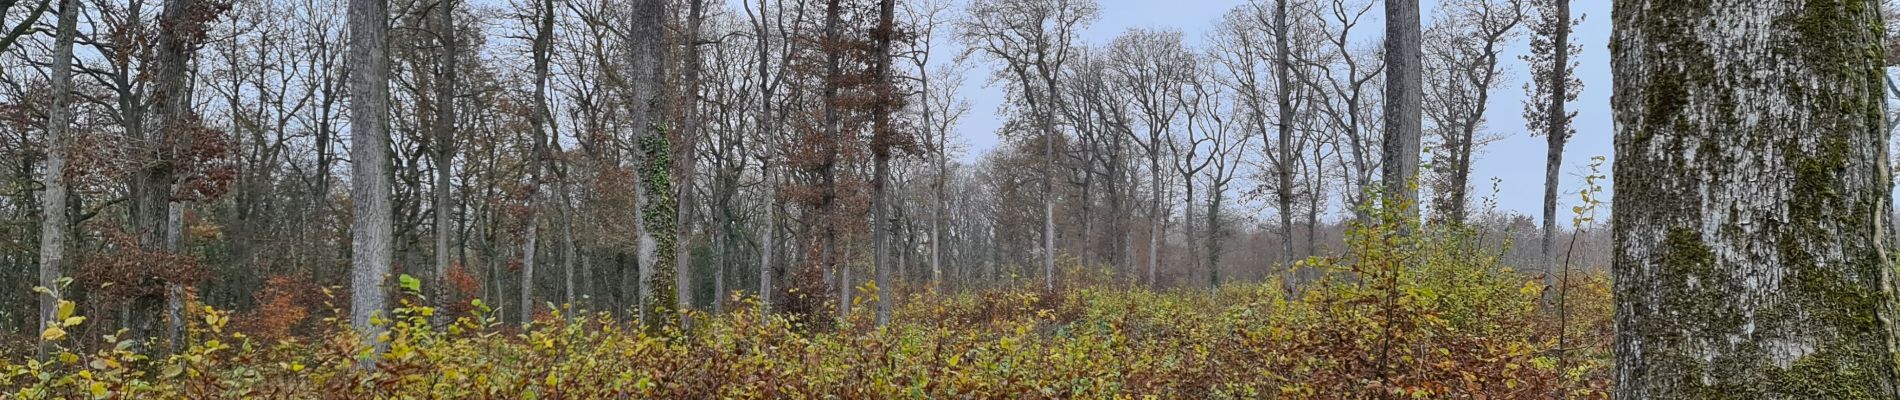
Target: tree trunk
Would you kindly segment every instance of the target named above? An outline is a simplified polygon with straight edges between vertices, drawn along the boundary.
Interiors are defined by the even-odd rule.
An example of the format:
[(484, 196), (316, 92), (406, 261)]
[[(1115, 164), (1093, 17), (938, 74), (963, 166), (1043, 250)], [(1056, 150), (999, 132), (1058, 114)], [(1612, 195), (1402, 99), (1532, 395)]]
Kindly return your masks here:
[(375, 349), (359, 368), (370, 369), (386, 345), (375, 340), (384, 328), (371, 323), (371, 319), (385, 309), (385, 284), (392, 260), (391, 184), (388, 121), (388, 87), (389, 59), (386, 51), (388, 10), (386, 0), (349, 0), (348, 18), (350, 31), (347, 63), (351, 66), (349, 76), (352, 173), (350, 197), (352, 201), (352, 253), (351, 326), (362, 335), (362, 341)]
[(1384, 88), (1384, 130), (1382, 158), (1385, 204), (1386, 209), (1404, 204), (1408, 216), (1417, 216), (1417, 191), (1412, 181), (1418, 176), (1422, 122), (1422, 63), (1420, 9), (1418, 0), (1385, 0), (1386, 34), (1384, 41), (1386, 84)]
[(661, 91), (665, 81), (664, 74), (665, 47), (663, 43), (664, 28), (667, 17), (664, 0), (637, 0), (630, 7), (629, 61), (633, 73), (628, 82), (632, 88), (629, 101), (629, 114), (637, 132), (632, 141), (637, 155), (633, 166), (641, 181), (634, 184), (633, 197), (636, 204), (633, 222), (637, 231), (636, 265), (638, 269), (637, 295), (640, 320), (647, 327), (655, 327), (661, 322), (656, 316), (656, 300), (671, 300), (655, 293), (653, 284), (658, 264), (659, 239), (656, 234), (654, 219), (660, 217), (655, 211), (655, 205), (665, 193), (652, 192), (644, 173), (660, 160), (654, 160), (647, 144), (662, 135), (664, 122), (662, 117), (665, 101)]
[(1613, 281), (1615, 286), (1617, 336), (1614, 347), (1618, 398), (1900, 399), (1900, 375), (1895, 364), (1895, 313), (1891, 184), (1885, 131), (1880, 6), (1873, 0), (1713, 2), (1617, 0), (1613, 17), (1612, 57), (1616, 135)]
[(538, 2), (536, 31), (532, 44), (534, 105), (529, 119), (533, 136), (533, 156), (536, 162), (528, 167), (530, 177), (528, 185), (526, 229), (522, 252), (522, 261), (520, 295), (520, 318), (518, 322), (524, 325), (532, 321), (537, 307), (533, 297), (537, 249), (540, 229), (539, 216), (543, 208), (547, 207), (540, 191), (546, 176), (543, 172), (552, 161), (553, 155), (549, 150), (552, 133), (551, 112), (546, 93), (549, 80), (552, 49), (554, 18), (554, 6), (552, 0)]
[(875, 86), (874, 91), (880, 95), (875, 100), (873, 130), (874, 182), (872, 186), (872, 222), (869, 228), (872, 232), (874, 274), (878, 293), (876, 323), (881, 327), (890, 321), (895, 290), (890, 278), (892, 266), (888, 229), (890, 225), (890, 162), (892, 147), (895, 146), (891, 123), (895, 97), (891, 74), (892, 55), (891, 50), (893, 38), (895, 34), (894, 17), (895, 0), (879, 0), (880, 16), (877, 30), (874, 34), (877, 47)]
[[(684, 110), (679, 132), (679, 149), (673, 156), (676, 164), (674, 172), (677, 194), (674, 240), (678, 244), (673, 255), (677, 301), (676, 310), (685, 311), (692, 307), (691, 270), (691, 229), (693, 219), (695, 187), (694, 183), (696, 158), (694, 154), (700, 124), (699, 107), (700, 67), (699, 35), (703, 18), (703, 0), (689, 0), (688, 21), (685, 34), (684, 92), (679, 101)], [(681, 314), (682, 325), (686, 322), (686, 316)]]
[[(1569, 35), (1571, 28), (1569, 0), (1552, 0), (1552, 7), (1547, 11), (1556, 15), (1545, 20), (1554, 22), (1558, 25), (1552, 28), (1552, 63), (1546, 90), (1551, 94), (1545, 115), (1547, 129), (1545, 133), (1548, 145), (1542, 208), (1542, 234), (1540, 239), (1541, 261), (1546, 267), (1543, 282), (1547, 288), (1557, 286), (1555, 246), (1556, 236), (1556, 219), (1561, 169), (1565, 145), (1570, 135), (1569, 115), (1566, 109), (1569, 91)], [(1548, 304), (1551, 297), (1547, 289), (1543, 302)]]
[[(455, 0), (445, 0), (438, 6), (434, 30), (439, 46), (438, 52), (439, 64), (434, 76), (435, 120), (432, 125), (433, 131), (435, 179), (433, 188), (434, 265), (433, 281), (430, 286), (436, 305), (446, 310), (454, 300), (447, 282), (447, 275), (451, 265), (450, 240), (451, 234), (451, 214), (456, 210), (451, 195), (451, 179), (454, 150), (453, 146), (455, 127), (455, 83), (457, 68), (453, 18)], [(439, 324), (449, 321), (448, 313), (440, 313), (435, 322)]]
[(1277, 148), (1270, 151), (1277, 151), (1275, 169), (1277, 182), (1275, 195), (1281, 227), (1280, 234), (1282, 277), (1290, 287), (1300, 284), (1293, 273), (1294, 258), (1293, 253), (1293, 168), (1295, 164), (1294, 156), (1293, 123), (1295, 116), (1292, 97), (1291, 64), (1287, 16), (1288, 0), (1276, 0), (1276, 7), (1274, 15), (1276, 56), (1273, 66), (1277, 84)]
[[(46, 163), (41, 180), (45, 188), (41, 198), (41, 231), (39, 253), (38, 285), (50, 291), (39, 295), (39, 328), (41, 332), (58, 323), (57, 306), (65, 294), (57, 282), (62, 274), (67, 224), (67, 185), (65, 175), (69, 141), (73, 124), (71, 66), (79, 8), (78, 0), (61, 0), (51, 63), (51, 80), (52, 102), (48, 111), (46, 145)], [(42, 360), (50, 356), (51, 344), (42, 340), (37, 354)]]

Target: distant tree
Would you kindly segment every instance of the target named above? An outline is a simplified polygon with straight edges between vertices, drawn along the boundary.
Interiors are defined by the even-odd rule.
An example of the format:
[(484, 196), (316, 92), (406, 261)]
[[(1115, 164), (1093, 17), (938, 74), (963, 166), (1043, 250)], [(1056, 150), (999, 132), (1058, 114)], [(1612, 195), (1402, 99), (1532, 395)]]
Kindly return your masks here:
[(1531, 65), (1532, 78), (1525, 86), (1530, 97), (1524, 103), (1524, 115), (1531, 135), (1542, 135), (1546, 138), (1547, 149), (1540, 243), (1541, 264), (1546, 265), (1544, 281), (1546, 287), (1554, 286), (1557, 274), (1550, 270), (1555, 263), (1557, 205), (1559, 193), (1560, 173), (1566, 142), (1576, 133), (1571, 121), (1577, 113), (1566, 109), (1568, 103), (1576, 100), (1581, 92), (1582, 82), (1573, 74), (1577, 63), (1573, 57), (1581, 53), (1581, 47), (1569, 40), (1571, 31), (1581, 20), (1571, 18), (1569, 0), (1532, 0), (1531, 5), (1535, 11), (1535, 18), (1529, 22), (1532, 35), (1529, 54), (1521, 57)]
[(1435, 217), (1455, 225), (1465, 224), (1471, 205), (1469, 181), (1474, 157), (1480, 147), (1491, 139), (1483, 134), (1492, 91), (1503, 85), (1505, 72), (1501, 64), (1505, 51), (1518, 35), (1527, 10), (1524, 0), (1449, 0), (1442, 3), (1435, 25), (1427, 33), (1431, 44), (1426, 46), (1424, 69), (1429, 76), (1424, 95), (1430, 105), (1423, 113), (1432, 124), (1432, 134), (1437, 138), (1433, 154)]
[(1080, 31), (1096, 18), (1100, 7), (1092, 0), (979, 0), (969, 5), (967, 18), (959, 26), (959, 34), (970, 52), (1003, 61), (1005, 70), (997, 72), (1015, 84), (1040, 136), (1044, 148), (1041, 184), (1043, 192), (1044, 221), (1042, 254), (1046, 289), (1053, 290), (1055, 286), (1055, 230), (1054, 211), (1055, 143), (1059, 134), (1054, 115), (1062, 108), (1059, 78), (1065, 64), (1074, 57)]

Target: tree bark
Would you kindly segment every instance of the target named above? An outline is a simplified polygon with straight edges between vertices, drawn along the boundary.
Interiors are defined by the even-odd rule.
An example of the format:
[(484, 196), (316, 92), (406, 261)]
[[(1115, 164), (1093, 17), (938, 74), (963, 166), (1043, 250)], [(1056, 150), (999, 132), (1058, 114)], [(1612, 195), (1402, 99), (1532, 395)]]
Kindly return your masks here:
[[(1547, 156), (1543, 191), (1542, 218), (1542, 234), (1540, 240), (1541, 261), (1546, 266), (1543, 282), (1546, 287), (1554, 287), (1557, 283), (1555, 252), (1558, 190), (1565, 146), (1570, 135), (1569, 115), (1566, 109), (1570, 90), (1567, 86), (1571, 80), (1569, 64), (1571, 20), (1568, 0), (1552, 0), (1552, 6), (1546, 11), (1556, 15), (1544, 19), (1558, 24), (1551, 28), (1552, 54), (1552, 64), (1546, 78), (1550, 96), (1545, 115), (1546, 121)], [(1549, 303), (1548, 289), (1544, 302)]]
[(1900, 399), (1900, 377), (1895, 364), (1895, 312), (1891, 184), (1885, 131), (1880, 6), (1873, 0), (1709, 2), (1646, 0), (1617, 0), (1611, 42), (1616, 133), (1613, 273), (1617, 331), (1614, 348), (1617, 398)]
[[(443, 0), (438, 6), (434, 31), (439, 47), (437, 56), (440, 64), (434, 74), (435, 96), (433, 132), (435, 179), (433, 187), (434, 273), (430, 292), (434, 294), (436, 304), (446, 310), (453, 300), (447, 282), (447, 276), (451, 265), (450, 238), (452, 234), (451, 218), (456, 209), (452, 199), (451, 180), (454, 151), (456, 57), (454, 20), (453, 15), (455, 0)], [(448, 321), (447, 313), (440, 313), (436, 323), (444, 323)]]
[(878, 326), (886, 325), (890, 321), (892, 310), (892, 299), (897, 295), (890, 279), (892, 265), (888, 228), (890, 224), (890, 158), (895, 139), (891, 126), (895, 97), (891, 74), (892, 57), (891, 52), (892, 42), (895, 35), (894, 14), (895, 0), (879, 0), (879, 26), (874, 34), (877, 48), (874, 91), (879, 95), (875, 100), (872, 145), (874, 161), (874, 182), (872, 186), (872, 222), (869, 228), (872, 232), (874, 274), (878, 293), (876, 320)]
[(637, 132), (633, 139), (636, 155), (634, 168), (640, 178), (634, 185), (633, 196), (636, 204), (633, 221), (638, 233), (636, 254), (639, 320), (646, 326), (655, 327), (659, 322), (654, 309), (656, 300), (672, 300), (655, 294), (653, 282), (659, 261), (657, 254), (660, 244), (651, 220), (660, 216), (652, 213), (653, 205), (663, 193), (650, 193), (644, 173), (652, 163), (657, 163), (646, 148), (647, 142), (663, 133), (662, 112), (665, 100), (661, 93), (664, 82), (665, 47), (663, 41), (666, 13), (664, 0), (637, 0), (630, 7), (629, 62), (632, 67), (629, 114)]
[(1386, 36), (1384, 40), (1386, 84), (1384, 88), (1384, 129), (1382, 159), (1385, 202), (1387, 208), (1405, 204), (1407, 215), (1417, 216), (1417, 191), (1412, 181), (1418, 176), (1422, 122), (1422, 63), (1420, 9), (1418, 0), (1385, 0)]
[[(41, 180), (45, 187), (40, 203), (42, 216), (39, 255), (38, 286), (49, 290), (39, 296), (39, 328), (42, 332), (57, 322), (57, 305), (64, 295), (58, 281), (62, 274), (67, 225), (67, 198), (66, 163), (73, 123), (71, 66), (79, 9), (78, 0), (61, 0), (60, 4), (51, 64), (51, 80), (52, 102), (48, 111), (46, 145), (46, 163)], [(41, 341), (37, 355), (43, 359), (51, 355), (50, 343)]]
[(1294, 268), (1293, 245), (1293, 169), (1295, 162), (1293, 123), (1295, 112), (1292, 95), (1291, 62), (1287, 14), (1288, 0), (1276, 0), (1274, 13), (1275, 59), (1273, 65), (1277, 87), (1277, 146), (1272, 150), (1278, 153), (1274, 160), (1276, 179), (1275, 198), (1278, 208), (1277, 212), (1280, 222), (1281, 267), (1282, 277), (1288, 285), (1297, 286), (1299, 282), (1293, 273)]
[(391, 188), (388, 119), (388, 88), (389, 58), (386, 51), (388, 10), (386, 0), (349, 0), (348, 17), (350, 34), (347, 62), (351, 66), (349, 76), (352, 173), (350, 197), (352, 201), (352, 247), (351, 325), (362, 336), (361, 340), (375, 350), (358, 367), (370, 369), (387, 345), (375, 339), (385, 328), (371, 323), (372, 317), (383, 312), (386, 302), (385, 286), (392, 260)]
[[(684, 87), (679, 106), (684, 107), (683, 120), (680, 124), (678, 149), (673, 156), (676, 163), (674, 172), (677, 194), (674, 240), (682, 245), (674, 250), (675, 291), (678, 297), (676, 310), (683, 311), (692, 308), (691, 267), (691, 229), (693, 218), (692, 212), (697, 209), (694, 198), (695, 192), (696, 158), (694, 153), (700, 125), (699, 98), (701, 59), (699, 48), (700, 32), (703, 19), (703, 0), (689, 0), (686, 32), (684, 40), (685, 61), (684, 72)], [(682, 313), (681, 320), (683, 327), (687, 317)], [(718, 301), (716, 293), (713, 301)]]

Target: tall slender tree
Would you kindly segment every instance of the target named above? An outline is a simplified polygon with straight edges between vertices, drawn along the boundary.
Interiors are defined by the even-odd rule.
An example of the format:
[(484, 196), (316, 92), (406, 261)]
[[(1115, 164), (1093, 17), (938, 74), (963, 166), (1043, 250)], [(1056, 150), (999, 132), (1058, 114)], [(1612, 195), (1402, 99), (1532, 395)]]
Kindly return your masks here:
[(879, 292), (875, 322), (880, 326), (890, 323), (895, 288), (891, 279), (891, 254), (889, 232), (891, 223), (889, 214), (892, 210), (890, 191), (890, 164), (893, 150), (898, 148), (901, 140), (893, 130), (892, 115), (899, 105), (892, 74), (892, 45), (898, 33), (895, 23), (895, 0), (879, 0), (879, 20), (873, 33), (877, 54), (873, 60), (875, 70), (874, 83), (872, 149), (874, 161), (874, 180), (872, 184), (872, 244), (874, 248), (874, 267), (875, 281)]
[[(447, 277), (452, 264), (451, 239), (453, 235), (452, 216), (458, 209), (452, 195), (452, 177), (456, 120), (455, 107), (458, 51), (456, 45), (454, 11), (457, 0), (439, 0), (434, 9), (434, 17), (431, 21), (432, 33), (437, 45), (437, 64), (433, 75), (434, 93), (432, 132), (431, 140), (434, 172), (433, 193), (433, 222), (434, 268), (430, 290), (438, 307), (450, 306)], [(443, 313), (437, 322), (446, 322), (447, 313)]]
[(1531, 3), (1537, 13), (1532, 25), (1531, 53), (1522, 57), (1532, 65), (1532, 81), (1526, 84), (1530, 97), (1525, 104), (1525, 118), (1533, 135), (1541, 134), (1545, 136), (1547, 148), (1541, 215), (1540, 262), (1545, 266), (1544, 283), (1546, 287), (1555, 286), (1558, 273), (1552, 270), (1556, 267), (1556, 220), (1561, 168), (1566, 144), (1575, 133), (1575, 128), (1570, 123), (1576, 112), (1567, 110), (1567, 103), (1575, 101), (1581, 90), (1582, 82), (1574, 76), (1575, 62), (1571, 57), (1580, 53), (1581, 47), (1569, 41), (1571, 30), (1581, 21), (1571, 19), (1569, 0), (1535, 0)]
[[(45, 188), (40, 199), (41, 219), (39, 253), (38, 285), (47, 290), (39, 296), (39, 328), (42, 332), (58, 322), (57, 306), (64, 296), (58, 282), (62, 275), (67, 226), (67, 162), (74, 121), (72, 67), (73, 51), (80, 3), (76, 0), (60, 0), (51, 65), (51, 103), (47, 112), (46, 161), (41, 180)], [(42, 340), (38, 355), (43, 358), (49, 356), (50, 349), (47, 342)]]

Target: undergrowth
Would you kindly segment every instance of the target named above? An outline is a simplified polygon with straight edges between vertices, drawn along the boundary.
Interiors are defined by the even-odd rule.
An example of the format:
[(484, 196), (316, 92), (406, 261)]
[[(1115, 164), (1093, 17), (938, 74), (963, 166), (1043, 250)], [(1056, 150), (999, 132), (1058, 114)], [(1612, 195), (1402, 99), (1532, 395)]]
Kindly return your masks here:
[[(1055, 291), (1004, 289), (942, 295), (925, 292), (906, 296), (890, 325), (876, 328), (867, 310), (815, 329), (791, 313), (760, 314), (757, 304), (720, 315), (693, 314), (692, 329), (650, 333), (606, 313), (554, 311), (525, 326), (503, 325), (487, 305), (472, 301), (453, 322), (434, 326), (438, 309), (424, 306), (413, 280), (405, 279), (403, 304), (384, 320), (388, 350), (372, 370), (356, 367), (368, 351), (333, 310), (304, 310), (318, 326), (316, 334), (283, 335), (287, 322), (233, 326), (231, 312), (196, 306), (184, 349), (157, 357), (150, 344), (113, 335), (80, 339), (67, 334), (86, 321), (64, 302), (56, 325), (42, 334), (54, 345), (47, 358), (0, 361), (0, 386), (10, 398), (501, 399), (667, 398), (677, 399), (1174, 398), (1196, 399), (1311, 398), (1608, 398), (1611, 330), (1609, 284), (1600, 274), (1569, 274), (1566, 288), (1548, 288), (1500, 263), (1496, 254), (1476, 247), (1469, 231), (1396, 224), (1390, 215), (1352, 230), (1347, 257), (1309, 259), (1298, 263), (1324, 277), (1289, 292), (1277, 282), (1234, 284), (1217, 288), (1150, 290), (1118, 284), (1080, 284)], [(1562, 305), (1540, 304), (1544, 290), (1564, 289)]]

